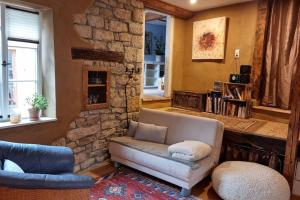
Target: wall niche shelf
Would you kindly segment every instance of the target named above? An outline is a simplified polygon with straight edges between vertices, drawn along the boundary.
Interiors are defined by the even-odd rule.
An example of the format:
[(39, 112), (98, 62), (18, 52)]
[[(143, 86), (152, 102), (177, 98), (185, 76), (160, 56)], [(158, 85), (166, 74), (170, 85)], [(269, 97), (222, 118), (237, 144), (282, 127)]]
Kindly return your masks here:
[(108, 108), (109, 106), (109, 94), (110, 90), (109, 86), (110, 78), (110, 71), (106, 70), (101, 67), (96, 67), (88, 66), (83, 68), (83, 90), (82, 109), (85, 110), (93, 110), (97, 109)]

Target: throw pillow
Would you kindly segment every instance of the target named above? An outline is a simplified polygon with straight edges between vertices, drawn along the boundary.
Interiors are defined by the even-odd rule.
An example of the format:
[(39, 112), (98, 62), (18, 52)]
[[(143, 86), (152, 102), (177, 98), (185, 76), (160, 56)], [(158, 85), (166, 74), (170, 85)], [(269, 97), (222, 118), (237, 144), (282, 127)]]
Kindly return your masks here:
[(212, 147), (209, 145), (200, 141), (192, 141), (186, 140), (186, 141), (174, 144), (168, 147), (168, 151), (172, 156), (174, 158), (187, 161), (195, 161), (200, 160), (209, 156), (212, 150)]
[(4, 161), (3, 168), (4, 171), (7, 171), (20, 173), (24, 173), (24, 172), (20, 166), (14, 162), (10, 160), (5, 159)]
[(127, 136), (132, 137), (134, 137), (138, 126), (138, 122), (130, 120), (129, 127), (127, 134)]
[(134, 138), (138, 140), (148, 141), (151, 142), (164, 144), (167, 132), (167, 127), (152, 125), (154, 124), (147, 124), (139, 122)]

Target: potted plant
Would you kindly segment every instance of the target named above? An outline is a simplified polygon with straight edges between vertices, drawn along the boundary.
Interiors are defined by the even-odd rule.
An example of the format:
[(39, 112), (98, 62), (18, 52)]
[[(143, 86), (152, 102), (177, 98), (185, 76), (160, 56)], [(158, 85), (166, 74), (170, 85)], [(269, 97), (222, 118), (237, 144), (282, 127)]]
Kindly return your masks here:
[(155, 43), (155, 51), (154, 49), (156, 57), (156, 62), (160, 62), (162, 61), (162, 57), (165, 53), (165, 43), (163, 42), (163, 38), (159, 38), (159, 39), (156, 37), (154, 37)]
[(28, 109), (29, 113), (29, 117), (30, 121), (38, 121), (40, 118), (40, 112), (48, 108), (48, 103), (47, 99), (43, 96), (41, 95), (35, 94), (31, 97), (27, 97), (26, 100), (27, 104), (28, 104), (32, 107)]

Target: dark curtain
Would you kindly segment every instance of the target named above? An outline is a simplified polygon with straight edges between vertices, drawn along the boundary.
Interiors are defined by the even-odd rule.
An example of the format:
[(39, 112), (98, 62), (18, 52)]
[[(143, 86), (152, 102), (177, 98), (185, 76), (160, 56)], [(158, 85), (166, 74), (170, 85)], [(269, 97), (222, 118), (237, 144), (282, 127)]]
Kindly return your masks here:
[(262, 96), (262, 105), (277, 107), (284, 109), (290, 109), (291, 85), (293, 77), (295, 73), (299, 57), (300, 25), (300, 0), (272, 0), (270, 3), (270, 11), (269, 24), (266, 43), (265, 59), (263, 71)]

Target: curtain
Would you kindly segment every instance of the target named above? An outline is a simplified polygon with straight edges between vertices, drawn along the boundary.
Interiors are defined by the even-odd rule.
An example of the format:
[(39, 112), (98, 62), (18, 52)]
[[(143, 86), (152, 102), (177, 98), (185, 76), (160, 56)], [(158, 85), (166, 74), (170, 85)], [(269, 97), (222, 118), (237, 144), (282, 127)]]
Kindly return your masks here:
[(266, 43), (265, 58), (263, 70), (262, 97), (262, 105), (277, 107), (284, 109), (290, 109), (291, 85), (297, 66), (297, 62), (299, 58), (300, 38), (300, 0), (272, 0), (270, 3), (270, 13), (269, 24)]

